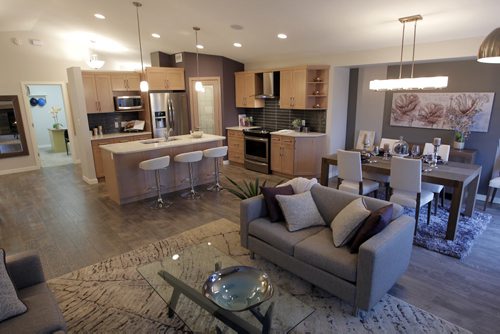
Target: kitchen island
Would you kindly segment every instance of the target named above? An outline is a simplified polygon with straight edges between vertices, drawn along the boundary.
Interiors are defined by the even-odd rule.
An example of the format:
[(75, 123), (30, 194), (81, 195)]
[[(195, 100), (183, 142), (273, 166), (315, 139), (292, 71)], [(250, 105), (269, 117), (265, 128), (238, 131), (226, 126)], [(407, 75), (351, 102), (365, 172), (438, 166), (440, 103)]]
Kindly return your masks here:
[[(225, 137), (215, 135), (205, 134), (200, 138), (194, 138), (190, 135), (186, 135), (171, 137), (169, 141), (158, 138), (120, 143), (105, 145), (100, 146), (102, 160), (104, 169), (106, 189), (110, 198), (118, 204), (124, 204), (155, 196), (156, 190), (147, 188), (154, 186), (154, 172), (146, 172), (137, 167), (141, 161), (167, 155), (170, 155), (170, 166), (161, 171), (162, 194), (189, 188), (189, 182), (184, 181), (188, 178), (188, 165), (174, 162), (174, 155), (221, 146)], [(193, 171), (199, 185), (213, 181), (213, 159), (205, 159), (193, 165)]]

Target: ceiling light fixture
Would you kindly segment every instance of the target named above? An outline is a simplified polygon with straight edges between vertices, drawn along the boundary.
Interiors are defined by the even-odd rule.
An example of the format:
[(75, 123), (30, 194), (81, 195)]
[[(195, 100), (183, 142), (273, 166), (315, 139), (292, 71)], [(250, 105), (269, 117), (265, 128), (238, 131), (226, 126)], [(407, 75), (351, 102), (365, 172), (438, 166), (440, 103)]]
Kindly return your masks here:
[(196, 47), (198, 49), (204, 49), (204, 46), (200, 44), (197, 44)]
[[(140, 29), (139, 10), (139, 8), (143, 5), (139, 2), (132, 2), (132, 3), (136, 8), (137, 27), (138, 31), (138, 36), (140, 52), (142, 77), (143, 76), (144, 78), (144, 69), (143, 58), (142, 45)], [(145, 92), (149, 91), (149, 85), (147, 81), (145, 80), (141, 80), (140, 85), (140, 90), (141, 92)]]
[(160, 35), (156, 33), (152, 33), (151, 37), (152, 36), (154, 38), (160, 38), (161, 36)]
[(98, 13), (95, 13), (94, 16), (95, 18), (103, 20), (107, 18), (102, 14)]
[(94, 69), (98, 69), (102, 68), (105, 62), (106, 61), (100, 60), (99, 61), (97, 54), (92, 54), (87, 62), (88, 66)]
[[(388, 91), (397, 90), (438, 89), (447, 87), (448, 83), (448, 76), (424, 77), (413, 78), (414, 70), (415, 48), (417, 21), (418, 21), (423, 19), (421, 15), (414, 15), (398, 19), (403, 24), (403, 28), (400, 60), (399, 79), (374, 80), (370, 81), (369, 88), (376, 91)], [(403, 54), (405, 30), (406, 23), (414, 21), (413, 47), (411, 73), (410, 78), (402, 78)]]
[(276, 36), (280, 39), (286, 39), (287, 37), (287, 35), (283, 33), (280, 33)]
[(478, 52), (478, 57), (477, 61), (484, 63), (493, 63), (497, 64), (500, 63), (500, 28), (497, 28), (491, 32), (482, 42)]
[[(201, 44), (198, 44), (198, 31), (200, 31), (200, 28), (198, 27), (193, 27), (193, 29), (195, 32), (195, 36), (196, 56), (196, 60), (197, 78), (201, 77), (199, 75), (199, 56), (198, 51), (199, 47), (197, 47)], [(195, 83), (195, 90), (198, 92), (204, 92), (205, 90), (203, 86), (201, 81), (197, 80)]]
[(242, 47), (242, 44), (237, 42), (233, 43), (234, 48), (235, 47), (240, 48)]

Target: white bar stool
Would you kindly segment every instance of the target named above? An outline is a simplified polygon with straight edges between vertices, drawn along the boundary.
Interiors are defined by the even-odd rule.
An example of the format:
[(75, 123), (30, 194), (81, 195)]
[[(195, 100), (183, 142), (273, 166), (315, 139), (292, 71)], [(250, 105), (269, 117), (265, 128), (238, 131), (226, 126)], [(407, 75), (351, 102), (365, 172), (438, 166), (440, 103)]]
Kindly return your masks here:
[(145, 171), (155, 171), (156, 185), (157, 194), (158, 198), (153, 205), (153, 207), (158, 208), (167, 208), (173, 203), (168, 201), (164, 201), (161, 196), (160, 170), (165, 168), (169, 166), (170, 162), (170, 156), (165, 156), (142, 161), (139, 164), (139, 168)]
[(219, 191), (223, 190), (223, 188), (220, 184), (219, 175), (219, 158), (223, 157), (227, 155), (228, 148), (227, 146), (223, 146), (221, 147), (217, 147), (203, 150), (203, 156), (206, 158), (214, 158), (215, 166), (215, 184), (211, 185), (206, 189), (210, 191), (215, 191), (219, 192)]
[(196, 199), (200, 198), (200, 194), (194, 190), (194, 179), (192, 167), (193, 163), (201, 161), (203, 157), (203, 151), (194, 151), (192, 152), (182, 153), (175, 156), (174, 161), (181, 163), (188, 163), (190, 187), (191, 187), (190, 191), (181, 195), (181, 197), (188, 199)]

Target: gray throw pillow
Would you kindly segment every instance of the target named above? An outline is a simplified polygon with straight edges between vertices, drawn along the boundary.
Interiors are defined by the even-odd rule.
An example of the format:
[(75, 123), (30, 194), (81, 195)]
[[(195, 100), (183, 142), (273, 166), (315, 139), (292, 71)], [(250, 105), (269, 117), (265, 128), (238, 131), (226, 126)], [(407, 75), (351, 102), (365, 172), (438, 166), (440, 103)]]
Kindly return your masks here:
[(276, 195), (276, 198), (283, 212), (288, 230), (291, 232), (313, 226), (321, 225), (325, 225), (325, 223), (317, 208), (310, 191), (307, 191), (299, 194), (286, 196), (282, 195)]
[(2, 249), (0, 249), (0, 322), (23, 313), (26, 312), (27, 308), (18, 297), (14, 286), (10, 278), (6, 269), (5, 258), (5, 251)]

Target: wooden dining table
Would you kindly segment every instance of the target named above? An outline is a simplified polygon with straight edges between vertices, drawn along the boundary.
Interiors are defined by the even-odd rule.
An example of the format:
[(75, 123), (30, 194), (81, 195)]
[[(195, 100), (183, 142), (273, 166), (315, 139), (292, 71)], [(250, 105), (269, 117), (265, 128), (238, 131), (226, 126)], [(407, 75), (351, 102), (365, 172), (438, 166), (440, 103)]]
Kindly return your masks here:
[[(422, 171), (422, 182), (440, 184), (453, 189), (452, 194), (451, 206), (449, 210), (449, 214), (446, 233), (446, 239), (451, 240), (455, 239), (456, 232), (459, 221), (460, 214), (471, 217), (475, 207), (475, 198), (477, 193), (482, 167), (479, 165), (462, 163), (449, 161), (444, 164), (438, 164), (437, 168), (433, 168), (429, 171)], [(390, 170), (391, 160), (385, 160), (381, 157), (371, 157), (369, 162), (362, 163), (362, 170), (368, 172), (390, 175)], [(321, 173), (320, 184), (327, 186), (328, 184), (330, 165), (337, 165), (337, 158), (336, 154), (333, 154), (322, 157)], [(423, 169), (428, 170), (427, 166), (423, 163)], [(462, 213), (462, 202), (464, 202), (464, 209)]]

